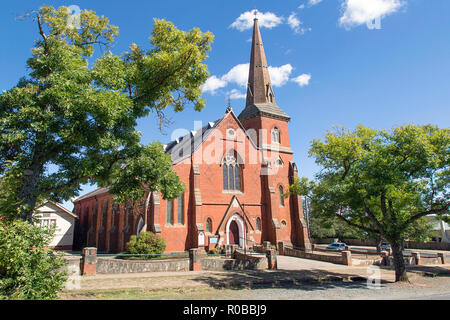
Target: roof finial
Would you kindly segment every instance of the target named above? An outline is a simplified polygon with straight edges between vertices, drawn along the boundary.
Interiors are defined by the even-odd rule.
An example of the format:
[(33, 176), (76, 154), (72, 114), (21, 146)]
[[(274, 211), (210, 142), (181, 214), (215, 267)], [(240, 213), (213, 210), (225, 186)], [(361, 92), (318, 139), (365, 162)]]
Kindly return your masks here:
[(255, 17), (254, 19), (257, 20), (257, 17), (258, 11), (255, 7), (255, 11), (254, 9), (253, 13)]
[(228, 106), (226, 110), (226, 113), (230, 113), (232, 111), (231, 102), (230, 95), (228, 95)]

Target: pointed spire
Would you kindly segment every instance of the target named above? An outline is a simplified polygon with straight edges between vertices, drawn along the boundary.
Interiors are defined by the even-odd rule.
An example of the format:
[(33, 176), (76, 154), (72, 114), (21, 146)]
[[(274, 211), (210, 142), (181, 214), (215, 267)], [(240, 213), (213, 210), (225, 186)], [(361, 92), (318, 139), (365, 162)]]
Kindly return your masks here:
[(275, 100), (270, 78), (264, 49), (262, 39), (259, 28), (257, 16), (257, 10), (255, 10), (255, 15), (253, 32), (251, 53), (248, 83), (246, 106), (253, 105), (259, 103), (275, 103)]
[(251, 52), (247, 92), (246, 105), (244, 109), (240, 114), (238, 118), (242, 121), (255, 116), (261, 116), (279, 119), (286, 121), (290, 121), (290, 117), (282, 110), (276, 104), (271, 82), (266, 58), (258, 23), (257, 12), (255, 9), (255, 14)]

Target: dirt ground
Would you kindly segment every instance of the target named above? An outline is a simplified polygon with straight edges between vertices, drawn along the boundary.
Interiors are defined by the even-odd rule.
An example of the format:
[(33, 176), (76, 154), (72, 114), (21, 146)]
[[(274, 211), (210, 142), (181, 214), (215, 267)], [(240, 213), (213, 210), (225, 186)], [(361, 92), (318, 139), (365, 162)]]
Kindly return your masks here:
[(450, 296), (450, 265), (420, 266), (412, 266), (408, 268), (410, 283), (394, 283), (395, 274), (393, 269), (385, 267), (381, 268), (365, 267), (351, 267), (324, 262), (283, 256), (278, 256), (278, 270), (250, 271), (232, 271), (216, 272), (210, 271), (188, 272), (172, 272), (82, 276), (78, 290), (65, 290), (61, 295), (60, 299), (163, 299), (211, 299), (244, 299), (356, 299), (412, 299), (427, 296), (435, 296), (444, 299)]

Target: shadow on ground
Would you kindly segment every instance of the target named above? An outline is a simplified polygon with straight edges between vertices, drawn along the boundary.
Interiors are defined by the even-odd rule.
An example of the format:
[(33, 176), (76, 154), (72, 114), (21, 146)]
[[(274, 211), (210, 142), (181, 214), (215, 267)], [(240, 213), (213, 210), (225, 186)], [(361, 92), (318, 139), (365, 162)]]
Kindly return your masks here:
[[(449, 277), (450, 275), (450, 270), (447, 264), (447, 267), (435, 266), (407, 266), (407, 272), (417, 274), (428, 277)], [(382, 267), (383, 269), (394, 270), (393, 267)]]
[[(195, 278), (193, 281), (203, 282), (213, 288), (244, 289), (262, 289), (269, 288), (314, 290), (324, 290), (337, 287), (344, 287), (357, 289), (365, 288), (369, 289), (367, 279), (368, 278), (352, 274), (328, 272), (321, 270), (285, 270), (263, 271), (253, 271), (248, 270), (244, 271), (234, 271), (224, 275), (223, 273), (219, 274), (213, 273)], [(380, 285), (392, 282), (381, 280)]]

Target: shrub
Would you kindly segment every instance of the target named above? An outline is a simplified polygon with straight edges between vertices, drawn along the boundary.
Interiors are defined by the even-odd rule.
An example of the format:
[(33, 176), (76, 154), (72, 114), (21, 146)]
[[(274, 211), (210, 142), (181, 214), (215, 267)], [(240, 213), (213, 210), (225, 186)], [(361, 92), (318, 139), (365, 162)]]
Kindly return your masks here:
[(224, 252), (225, 254), (224, 249), (217, 247), (215, 248), (211, 248), (208, 252), (208, 254), (213, 254), (211, 255), (218, 254), (224, 254)]
[[(166, 248), (165, 240), (161, 237), (151, 232), (141, 232), (138, 237), (134, 235), (130, 237), (130, 241), (126, 245), (126, 252), (130, 254), (146, 254), (159, 255), (163, 253)], [(152, 256), (142, 257), (148, 259), (152, 258)]]
[(21, 220), (10, 221), (0, 220), (0, 299), (40, 300), (47, 299), (56, 299), (59, 291), (63, 289), (67, 278), (64, 270), (65, 260), (50, 249), (45, 248), (50, 242), (53, 236), (53, 231), (45, 231), (40, 227)]

